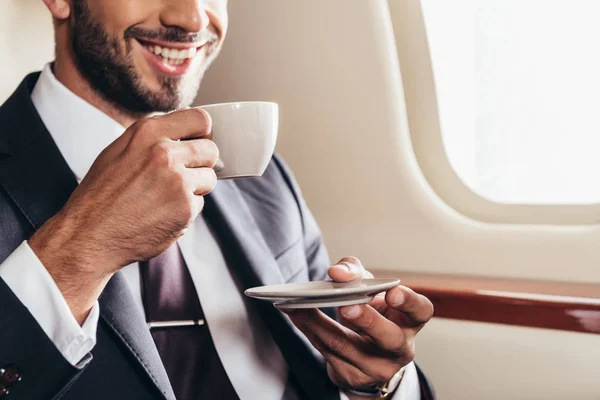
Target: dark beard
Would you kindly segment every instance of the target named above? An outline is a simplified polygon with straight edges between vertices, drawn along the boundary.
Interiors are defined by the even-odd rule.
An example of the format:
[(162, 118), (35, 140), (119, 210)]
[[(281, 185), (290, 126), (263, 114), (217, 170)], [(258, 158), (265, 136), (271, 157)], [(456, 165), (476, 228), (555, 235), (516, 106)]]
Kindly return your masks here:
[[(112, 103), (124, 110), (137, 115), (155, 112), (169, 112), (191, 104), (194, 99), (202, 77), (201, 71), (192, 79), (163, 77), (161, 91), (153, 92), (145, 86), (135, 70), (132, 57), (132, 46), (131, 41), (134, 33), (145, 33), (134, 27), (128, 29), (124, 37), (125, 49), (125, 56), (121, 50), (118, 40), (110, 37), (99, 23), (92, 15), (85, 0), (73, 1), (73, 17), (71, 35), (72, 46), (77, 67), (84, 77), (99, 94)], [(148, 38), (165, 38), (172, 41), (190, 42), (190, 35), (177, 28), (167, 28), (159, 33), (155, 32), (145, 32)]]

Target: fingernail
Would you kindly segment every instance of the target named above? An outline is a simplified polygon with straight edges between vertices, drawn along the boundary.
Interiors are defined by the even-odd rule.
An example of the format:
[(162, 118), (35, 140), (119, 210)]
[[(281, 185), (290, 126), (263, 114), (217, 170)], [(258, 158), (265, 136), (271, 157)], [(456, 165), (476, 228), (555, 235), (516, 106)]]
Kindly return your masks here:
[(354, 319), (358, 318), (361, 314), (362, 313), (362, 309), (361, 307), (357, 305), (353, 305), (353, 306), (344, 307), (341, 311), (344, 317), (348, 318), (349, 319)]
[(405, 297), (403, 292), (399, 290), (394, 294), (392, 301), (394, 307), (395, 306), (399, 306), (403, 304), (405, 300)]
[(351, 266), (348, 264), (344, 262), (342, 262), (337, 265), (343, 268), (348, 272), (351, 272), (352, 270)]
[(214, 167), (213, 168), (215, 172), (218, 172), (224, 169), (224, 165), (222, 161), (219, 159), (217, 159), (217, 160)]

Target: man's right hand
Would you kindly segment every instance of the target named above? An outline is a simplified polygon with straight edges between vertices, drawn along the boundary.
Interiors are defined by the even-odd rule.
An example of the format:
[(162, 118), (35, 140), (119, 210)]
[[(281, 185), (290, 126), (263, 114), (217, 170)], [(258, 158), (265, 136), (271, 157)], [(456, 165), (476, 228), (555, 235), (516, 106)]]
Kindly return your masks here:
[(133, 262), (148, 259), (160, 254), (183, 234), (205, 205), (203, 196), (211, 192), (216, 184), (216, 176), (213, 168), (218, 159), (218, 149), (211, 139), (211, 121), (209, 115), (201, 109), (191, 108), (138, 121), (101, 153), (86, 176), (61, 211), (42, 226), (29, 240), (29, 245), (52, 276), (78, 321), (82, 323), (113, 273)]

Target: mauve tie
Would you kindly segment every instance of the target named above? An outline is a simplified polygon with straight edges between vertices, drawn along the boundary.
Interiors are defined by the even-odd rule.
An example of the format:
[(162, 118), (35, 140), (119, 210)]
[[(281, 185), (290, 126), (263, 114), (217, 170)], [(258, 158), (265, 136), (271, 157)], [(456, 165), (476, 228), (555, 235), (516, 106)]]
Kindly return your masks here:
[(151, 333), (159, 352), (177, 399), (182, 400), (239, 399), (226, 373), (217, 353), (206, 323), (198, 296), (190, 274), (176, 242), (162, 254), (148, 261), (140, 262), (140, 269), (144, 308), (148, 322), (188, 321), (205, 321), (202, 325), (151, 328)]

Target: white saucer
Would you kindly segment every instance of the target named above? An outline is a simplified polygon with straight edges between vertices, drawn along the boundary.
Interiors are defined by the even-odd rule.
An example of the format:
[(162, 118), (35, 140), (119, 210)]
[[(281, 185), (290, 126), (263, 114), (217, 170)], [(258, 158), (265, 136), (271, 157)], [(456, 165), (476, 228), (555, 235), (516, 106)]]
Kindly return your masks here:
[(273, 302), (277, 307), (294, 308), (304, 308), (327, 307), (367, 303), (378, 293), (388, 290), (399, 285), (401, 280), (391, 279), (363, 279), (345, 283), (340, 283), (328, 281), (318, 281), (264, 286), (252, 288), (245, 291), (246, 296), (254, 298)]
[(374, 299), (376, 295), (351, 295), (353, 296), (316, 299), (311, 298), (307, 299), (298, 299), (276, 302), (274, 304), (277, 308), (294, 309), (321, 308), (328, 307), (337, 307), (368, 303)]

